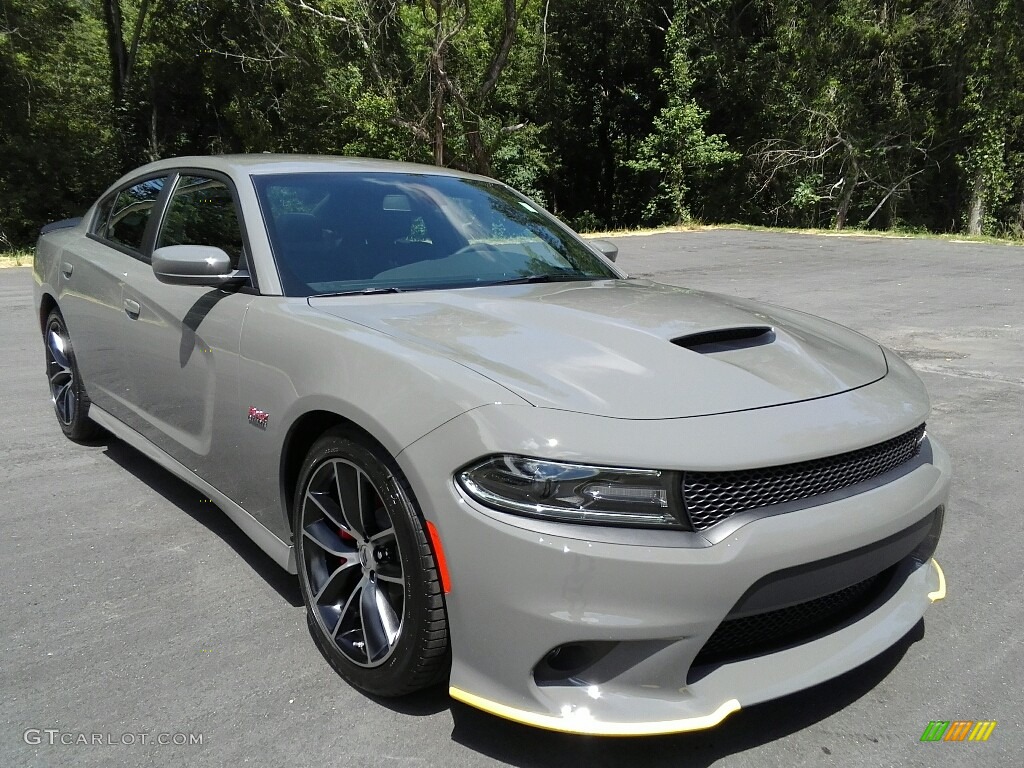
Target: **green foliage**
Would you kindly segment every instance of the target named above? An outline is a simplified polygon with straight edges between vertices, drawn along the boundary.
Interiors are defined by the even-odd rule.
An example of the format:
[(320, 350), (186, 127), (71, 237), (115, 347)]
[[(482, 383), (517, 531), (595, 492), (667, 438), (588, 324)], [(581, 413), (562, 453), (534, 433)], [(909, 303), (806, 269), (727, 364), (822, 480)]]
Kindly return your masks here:
[(1024, 4), (1018, 0), (675, 0), (246, 0), (0, 0), (0, 249), (28, 245), (46, 221), (80, 214), (120, 173), (155, 158), (196, 153), (280, 151), (347, 154), (436, 163), (497, 176), (530, 195), (582, 230), (644, 226), (699, 220), (792, 226), (883, 228), (1024, 236)]
[(636, 160), (626, 160), (625, 166), (638, 171), (653, 173), (657, 180), (657, 190), (643, 209), (644, 224), (683, 223), (691, 219), (691, 187), (694, 181), (706, 181), (711, 172), (740, 159), (740, 155), (730, 149), (722, 133), (709, 135), (703, 130), (707, 114), (691, 96), (693, 80), (690, 74), (686, 37), (683, 32), (686, 17), (685, 2), (677, 12), (668, 32), (666, 43), (670, 58), (667, 72), (659, 71), (668, 102), (654, 118), (651, 133), (638, 144)]
[[(110, 108), (104, 78), (79, 63), (103, 58), (102, 26), (76, 2), (26, 2), (22, 0), (4, 0), (0, 22), (0, 178), (0, 249), (33, 242), (39, 226), (51, 220), (79, 215), (85, 201), (91, 201), (110, 181), (112, 135), (107, 127)], [(58, 29), (66, 31), (61, 36), (53, 33)]]

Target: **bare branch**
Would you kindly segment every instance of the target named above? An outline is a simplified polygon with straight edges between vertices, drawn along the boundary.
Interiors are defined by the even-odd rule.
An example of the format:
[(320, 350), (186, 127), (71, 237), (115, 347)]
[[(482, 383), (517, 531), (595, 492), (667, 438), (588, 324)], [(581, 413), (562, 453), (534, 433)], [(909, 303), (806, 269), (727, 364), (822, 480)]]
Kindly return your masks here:
[(495, 87), (501, 74), (507, 63), (509, 53), (516, 37), (519, 16), (525, 8), (528, 0), (522, 0), (521, 5), (517, 6), (515, 0), (504, 0), (504, 26), (500, 42), (494, 53), (483, 82), (476, 93), (478, 101), (483, 102)]
[(348, 24), (348, 19), (345, 17), (327, 13), (321, 10), (308, 5), (303, 0), (299, 0), (298, 5), (299, 8), (316, 16), (323, 19), (345, 24)]
[(917, 171), (906, 176), (890, 188), (886, 194), (877, 205), (870, 215), (865, 219), (864, 224), (869, 224), (873, 217), (879, 212), (886, 202), (897, 190), (908, 182), (912, 178), (926, 170), (922, 168)]
[(544, 9), (542, 20), (542, 42), (541, 63), (545, 65), (547, 61), (546, 50), (547, 52), (548, 32), (548, 23), (550, 0), (545, 0)]
[(149, 0), (142, 0), (140, 5), (133, 35), (125, 66), (124, 83), (124, 88), (127, 89), (132, 76), (145, 20), (149, 9)]
[(389, 123), (394, 126), (403, 128), (409, 131), (416, 137), (424, 141), (430, 141), (430, 134), (423, 125), (407, 120), (396, 115), (389, 118)]

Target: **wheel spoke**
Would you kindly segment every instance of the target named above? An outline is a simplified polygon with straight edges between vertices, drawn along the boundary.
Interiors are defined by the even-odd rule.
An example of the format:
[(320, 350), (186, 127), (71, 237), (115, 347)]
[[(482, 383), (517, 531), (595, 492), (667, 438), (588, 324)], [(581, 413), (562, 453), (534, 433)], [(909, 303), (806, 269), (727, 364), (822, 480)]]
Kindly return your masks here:
[(343, 561), (326, 579), (314, 598), (315, 603), (320, 604), (325, 600), (330, 603), (335, 603), (337, 594), (343, 584), (346, 577), (351, 573), (353, 568), (358, 567), (359, 563), (358, 559), (354, 558)]
[(377, 605), (388, 641), (389, 647), (394, 644), (398, 637), (400, 631), (401, 623), (399, 616), (401, 605), (399, 605), (399, 611), (395, 611), (395, 607), (392, 603), (392, 597), (386, 589), (377, 588), (375, 598)]
[(357, 584), (341, 609), (339, 613), (337, 622), (332, 631), (332, 637), (336, 638), (346, 618), (354, 612), (356, 606), (360, 604), (362, 594), (368, 580), (364, 576)]
[(316, 492), (309, 490), (306, 495), (307, 500), (311, 501), (319, 508), (321, 512), (335, 527), (348, 529), (340, 509), (335, 501), (327, 494), (323, 492)]
[[(363, 589), (360, 601), (360, 615), (368, 660), (372, 662), (384, 655), (390, 646), (387, 612), (393, 617), (394, 613), (378, 589), (374, 578), (370, 577)], [(394, 621), (394, 636), (397, 636), (397, 621)]]
[(366, 518), (362, 514), (364, 491), (361, 472), (349, 463), (334, 461), (336, 489), (341, 503), (341, 512), (345, 521), (345, 526), (350, 530), (361, 540), (366, 538)]
[(370, 544), (378, 545), (386, 541), (395, 540), (396, 535), (393, 526), (375, 534), (369, 538)]
[(69, 383), (64, 392), (65, 404), (65, 421), (70, 424), (74, 420), (77, 404), (77, 399), (75, 396), (73, 389)]
[(50, 364), (59, 368), (50, 378), (51, 387), (57, 387), (62, 386), (65, 382), (70, 383), (72, 376), (71, 372), (67, 369), (61, 368), (55, 363)]
[(59, 418), (66, 424), (72, 421), (74, 411), (73, 410), (75, 400), (74, 395), (70, 381), (54, 391), (53, 400), (55, 409)]
[(303, 530), (304, 535), (320, 549), (327, 553), (338, 557), (347, 558), (353, 556), (356, 552), (355, 548), (347, 544), (323, 518), (307, 526)]
[(376, 576), (379, 581), (401, 585), (404, 587), (404, 578), (400, 575), (395, 575), (386, 573), (378, 569)]
[(329, 578), (330, 574), (330, 569), (323, 557), (313, 557), (308, 559), (307, 564), (307, 573), (312, 594), (318, 594)]
[(56, 332), (52, 330), (48, 333), (47, 346), (55, 362), (63, 369), (70, 370), (70, 362), (67, 353), (66, 341)]

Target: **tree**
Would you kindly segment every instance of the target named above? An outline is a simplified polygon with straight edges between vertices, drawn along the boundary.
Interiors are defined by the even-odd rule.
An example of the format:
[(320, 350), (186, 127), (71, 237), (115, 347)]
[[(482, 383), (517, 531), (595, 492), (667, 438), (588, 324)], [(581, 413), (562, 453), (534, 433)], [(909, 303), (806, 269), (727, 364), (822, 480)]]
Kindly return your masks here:
[(1024, 235), (1024, 4), (1015, 0), (442, 0), (0, 0), (0, 246), (29, 244), (44, 221), (79, 213), (122, 170), (167, 155), (270, 151), (351, 154), (434, 163), (496, 175), (535, 196), (578, 228), (598, 228), (676, 222), (692, 216), (711, 221), (817, 226), (908, 227)]
[(1000, 227), (1012, 227), (1015, 218), (1019, 227), (1024, 227), (1024, 183), (1020, 177), (1024, 166), (1024, 17), (1024, 6), (1011, 0), (983, 0), (975, 3), (959, 2), (950, 7), (951, 26), (961, 33), (959, 44), (966, 42), (958, 90), (964, 95), (958, 107), (962, 122), (959, 132), (962, 143), (956, 159), (967, 183), (966, 226), (968, 233), (997, 232)]
[(739, 159), (740, 155), (730, 149), (723, 134), (707, 134), (704, 127), (707, 114), (691, 96), (693, 81), (689, 71), (688, 44), (685, 34), (687, 4), (683, 1), (678, 8), (669, 28), (666, 43), (670, 58), (667, 70), (657, 70), (664, 80), (663, 88), (668, 102), (654, 119), (652, 132), (639, 143), (636, 160), (626, 160), (627, 166), (639, 171), (654, 174), (658, 189), (644, 209), (644, 218), (648, 223), (681, 222), (691, 219), (691, 187), (694, 181), (704, 181), (711, 172)]
[(109, 168), (115, 164), (110, 149), (109, 104), (102, 79), (85, 62), (103, 61), (102, 25), (77, 1), (4, 0), (0, 11), (0, 139), (0, 247), (20, 246), (34, 241), (40, 226), (52, 220), (78, 215), (108, 182)]

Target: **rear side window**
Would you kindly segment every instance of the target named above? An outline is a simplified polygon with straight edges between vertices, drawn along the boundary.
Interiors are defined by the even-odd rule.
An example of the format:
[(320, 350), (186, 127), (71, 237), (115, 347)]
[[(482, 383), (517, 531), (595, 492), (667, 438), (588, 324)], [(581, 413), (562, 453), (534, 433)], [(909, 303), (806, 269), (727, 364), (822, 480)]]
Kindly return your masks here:
[(231, 191), (225, 183), (219, 180), (203, 177), (182, 175), (172, 194), (157, 243), (157, 247), (176, 245), (202, 245), (219, 247), (232, 258), (232, 266), (236, 269), (242, 252), (242, 237), (237, 213)]
[(92, 228), (92, 232), (97, 235), (102, 237), (106, 237), (106, 227), (110, 218), (110, 214), (115, 202), (116, 194), (112, 194), (100, 203)]
[(97, 223), (96, 234), (108, 240), (137, 251), (141, 250), (146, 229), (154, 206), (163, 188), (166, 179), (162, 177), (145, 181), (119, 191), (108, 201), (101, 206), (101, 216), (106, 216)]

